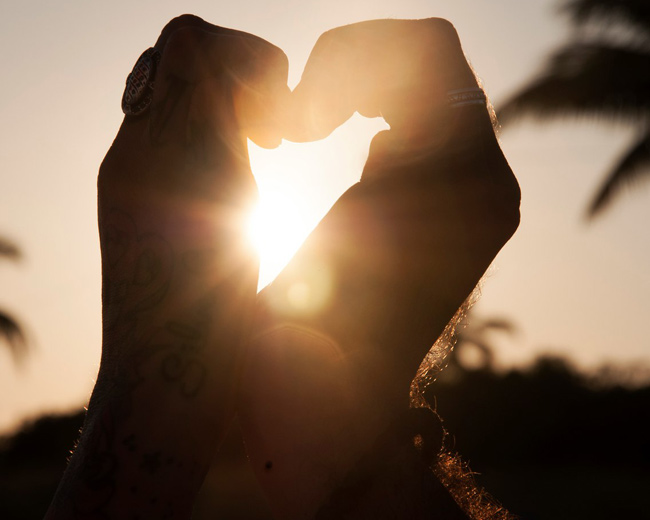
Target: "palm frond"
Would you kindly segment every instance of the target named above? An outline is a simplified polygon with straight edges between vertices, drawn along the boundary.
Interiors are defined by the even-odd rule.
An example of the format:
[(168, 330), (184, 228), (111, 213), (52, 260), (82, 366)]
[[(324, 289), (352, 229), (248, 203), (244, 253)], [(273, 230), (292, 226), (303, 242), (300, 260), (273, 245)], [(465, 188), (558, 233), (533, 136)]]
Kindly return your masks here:
[(591, 218), (600, 213), (605, 207), (609, 205), (615, 196), (620, 193), (622, 188), (638, 182), (644, 176), (650, 174), (650, 132), (646, 132), (622, 157), (599, 189), (588, 210), (588, 217)]
[(480, 326), (483, 331), (493, 331), (497, 330), (509, 334), (514, 334), (517, 332), (517, 328), (513, 322), (506, 318), (491, 318), (482, 321)]
[(15, 361), (18, 362), (22, 361), (27, 352), (27, 345), (24, 334), (21, 327), (15, 319), (3, 311), (0, 311), (0, 341), (4, 340), (4, 342), (8, 347)]
[(507, 124), (523, 115), (531, 115), (543, 120), (561, 116), (577, 116), (581, 115), (637, 121), (650, 119), (650, 51), (638, 48), (596, 43), (575, 43), (561, 49), (553, 55), (540, 75), (528, 85), (505, 102), (497, 111), (500, 123)]
[(566, 12), (575, 24), (580, 25), (592, 21), (599, 21), (609, 23), (617, 23), (631, 27), (638, 27), (650, 37), (650, 2), (647, 0), (568, 0), (561, 7), (561, 11)]
[(21, 255), (19, 248), (12, 242), (5, 238), (0, 237), (0, 255), (12, 259), (19, 259)]
[(480, 347), (489, 345), (488, 337), (490, 333), (496, 332), (510, 336), (515, 336), (519, 330), (509, 319), (496, 317), (487, 319), (470, 316), (465, 321), (463, 326), (459, 328), (458, 338), (459, 342), (470, 342), (475, 344)]

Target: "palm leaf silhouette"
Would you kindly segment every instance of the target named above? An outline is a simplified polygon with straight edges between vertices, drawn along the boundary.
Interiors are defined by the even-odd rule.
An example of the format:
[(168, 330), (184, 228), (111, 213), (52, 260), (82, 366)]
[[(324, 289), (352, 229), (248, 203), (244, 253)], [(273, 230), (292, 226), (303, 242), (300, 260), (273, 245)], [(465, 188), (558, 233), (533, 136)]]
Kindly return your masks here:
[(650, 170), (650, 133), (647, 133), (640, 138), (636, 144), (629, 149), (619, 161), (617, 165), (609, 174), (599, 189), (588, 210), (588, 216), (592, 217), (596, 214), (610, 202), (614, 194), (627, 185), (634, 185), (642, 175), (648, 174)]
[[(27, 352), (27, 345), (23, 331), (18, 321), (4, 310), (0, 310), (0, 339), (9, 349), (14, 359), (17, 363), (21, 361)], [(21, 253), (18, 247), (13, 243), (6, 239), (0, 237), (0, 256), (13, 260), (17, 260), (21, 257)]]
[(7, 258), (15, 260), (20, 259), (21, 255), (20, 251), (16, 245), (8, 240), (0, 237), (0, 256), (3, 256)]
[(648, 36), (648, 32), (650, 29), (650, 3), (646, 0), (569, 0), (562, 6), (561, 10), (567, 14), (576, 25), (582, 25), (591, 21), (603, 21), (607, 23), (612, 23), (619, 24), (630, 27), (637, 27)]
[(494, 360), (494, 353), (496, 349), (492, 341), (492, 333), (499, 333), (505, 336), (513, 337), (518, 333), (518, 329), (510, 320), (502, 318), (479, 318), (470, 314), (458, 328), (457, 341), (454, 354), (450, 360), (453, 363), (458, 363), (459, 352), (473, 347), (481, 357), (484, 368), (491, 368)]
[(646, 0), (570, 0), (563, 5), (562, 11), (568, 14), (577, 28), (590, 21), (598, 21), (632, 31), (638, 36), (627, 41), (615, 41), (603, 31), (585, 41), (581, 39), (567, 44), (552, 55), (539, 75), (504, 103), (497, 112), (501, 123), (507, 125), (522, 117), (531, 116), (541, 121), (567, 116), (596, 118), (610, 122), (624, 122), (638, 127), (639, 137), (623, 154), (615, 166), (606, 176), (588, 209), (588, 218), (597, 215), (615, 199), (623, 187), (636, 185), (650, 173), (650, 152), (648, 148), (648, 130), (650, 126), (650, 2)]
[(500, 123), (507, 124), (519, 117), (531, 115), (541, 118), (582, 115), (608, 119), (635, 122), (641, 117), (650, 118), (650, 52), (639, 49), (613, 46), (595, 43), (577, 43), (562, 49), (552, 56), (541, 75), (503, 104), (498, 112)]
[(4, 339), (4, 343), (8, 346), (12, 355), (17, 362), (21, 361), (27, 351), (24, 335), (20, 326), (16, 320), (4, 311), (0, 311), (0, 338)]

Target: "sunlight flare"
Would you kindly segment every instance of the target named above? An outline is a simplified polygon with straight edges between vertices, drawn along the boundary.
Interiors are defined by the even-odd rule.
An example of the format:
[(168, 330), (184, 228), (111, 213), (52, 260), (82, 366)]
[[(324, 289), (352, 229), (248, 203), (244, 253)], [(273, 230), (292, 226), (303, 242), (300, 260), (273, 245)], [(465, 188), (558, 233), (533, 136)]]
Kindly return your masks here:
[[(342, 127), (336, 130), (327, 139), (309, 143), (293, 143), (285, 141), (275, 149), (264, 149), (249, 141), (249, 158), (259, 191), (259, 201), (248, 222), (247, 235), (260, 257), (260, 289), (269, 284), (293, 256), (303, 242), (341, 194), (358, 180), (367, 157), (369, 142), (373, 135), (388, 127), (380, 118), (368, 119), (356, 114)], [(296, 288), (294, 297), (300, 300), (303, 290)]]
[(247, 235), (260, 257), (260, 278), (259, 287), (262, 288), (272, 281), (293, 256), (300, 246), (312, 228), (304, 217), (299, 202), (289, 192), (276, 189), (264, 190), (260, 189), (260, 200), (254, 209), (249, 219), (247, 227)]

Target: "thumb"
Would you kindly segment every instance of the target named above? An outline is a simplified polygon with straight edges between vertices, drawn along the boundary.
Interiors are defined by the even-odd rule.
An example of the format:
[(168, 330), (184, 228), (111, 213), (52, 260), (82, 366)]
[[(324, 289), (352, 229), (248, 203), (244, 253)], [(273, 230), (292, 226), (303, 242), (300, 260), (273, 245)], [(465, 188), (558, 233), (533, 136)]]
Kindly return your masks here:
[(292, 106), (288, 113), (285, 138), (294, 141), (306, 141), (324, 138), (356, 111), (367, 117), (382, 116), (391, 127), (403, 127), (444, 102), (446, 90), (460, 87), (456, 83), (473, 82), (474, 78), (466, 63), (456, 31), (448, 21), (437, 18), (420, 20), (373, 20), (337, 28), (324, 33), (316, 43), (307, 63), (300, 83), (293, 92)]

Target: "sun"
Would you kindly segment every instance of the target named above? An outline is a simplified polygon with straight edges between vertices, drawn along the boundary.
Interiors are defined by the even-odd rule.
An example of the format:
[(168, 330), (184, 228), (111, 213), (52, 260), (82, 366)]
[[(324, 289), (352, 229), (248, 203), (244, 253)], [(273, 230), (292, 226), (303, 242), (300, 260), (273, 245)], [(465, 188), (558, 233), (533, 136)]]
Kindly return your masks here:
[(292, 143), (284, 140), (278, 148), (270, 150), (261, 148), (249, 141), (248, 146), (250, 163), (259, 191), (259, 201), (248, 218), (246, 228), (247, 237), (260, 257), (259, 289), (263, 288), (275, 278), (294, 255), (312, 230), (316, 227), (342, 193), (358, 180), (367, 156), (368, 145), (372, 136), (388, 127), (380, 118), (368, 119), (357, 115), (352, 117), (344, 127), (338, 129), (326, 139), (309, 143)]
[(304, 217), (304, 212), (297, 196), (288, 190), (281, 190), (277, 187), (264, 189), (260, 188), (260, 200), (254, 208), (249, 218), (246, 231), (248, 239), (252, 243), (260, 258), (259, 288), (266, 286), (276, 277), (297, 251), (311, 230), (311, 226)]

